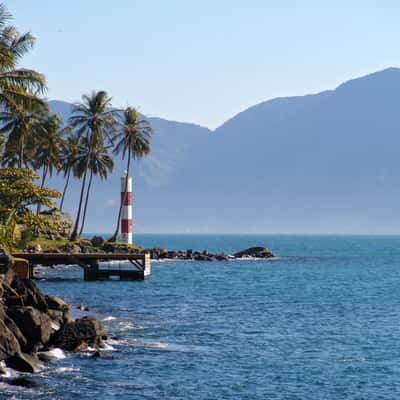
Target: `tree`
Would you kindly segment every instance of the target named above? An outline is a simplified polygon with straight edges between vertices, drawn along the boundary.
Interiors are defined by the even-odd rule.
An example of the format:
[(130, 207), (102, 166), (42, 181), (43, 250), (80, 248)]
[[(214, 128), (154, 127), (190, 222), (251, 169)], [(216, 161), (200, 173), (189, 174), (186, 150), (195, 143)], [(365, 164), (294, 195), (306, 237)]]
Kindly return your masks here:
[[(123, 159), (127, 154), (127, 176), (130, 176), (131, 158), (136, 159), (140, 159), (144, 156), (150, 153), (150, 145), (152, 130), (151, 126), (145, 119), (141, 119), (138, 113), (134, 108), (129, 107), (124, 110), (122, 120), (119, 124), (119, 129), (115, 137), (116, 144), (115, 149), (115, 153), (122, 153)], [(114, 234), (110, 239), (110, 241), (116, 241), (118, 234), (123, 204), (125, 204), (127, 192), (128, 179), (126, 179), (125, 184), (124, 195), (121, 201), (118, 214), (116, 228)]]
[(25, 54), (31, 50), (35, 42), (35, 38), (29, 33), (20, 34), (16, 28), (7, 24), (13, 16), (6, 10), (5, 4), (0, 4), (0, 106), (9, 110), (13, 110), (20, 107), (25, 109), (37, 106), (43, 106), (44, 102), (37, 95), (43, 93), (46, 89), (45, 79), (43, 75), (31, 69), (18, 68), (19, 63)]
[(66, 193), (70, 180), (71, 173), (73, 173), (77, 163), (78, 158), (79, 144), (79, 140), (76, 135), (71, 135), (61, 142), (60, 149), (60, 156), (61, 170), (63, 171), (66, 181), (63, 190), (60, 204), (59, 208), (61, 212), (62, 210)]
[(76, 168), (77, 170), (77, 174), (83, 174), (86, 167), (87, 158), (89, 161), (88, 168), (90, 172), (84, 207), (81, 227), (79, 233), (80, 236), (83, 231), (86, 218), (87, 209), (89, 198), (93, 177), (97, 175), (103, 180), (107, 179), (108, 172), (112, 172), (115, 163), (108, 153), (106, 146), (99, 146), (91, 150), (90, 150), (85, 138), (83, 139), (81, 144), (79, 147), (79, 154)]
[[(116, 111), (110, 110), (111, 106), (111, 99), (104, 90), (98, 92), (94, 92), (90, 95), (86, 95), (82, 96), (82, 102), (73, 106), (72, 115), (69, 120), (70, 127), (73, 129), (79, 138), (86, 138), (86, 142), (90, 153), (95, 147), (104, 146), (104, 139), (112, 140), (112, 131), (115, 124), (115, 115)], [(86, 186), (86, 180), (89, 167), (90, 158), (88, 156), (83, 173), (81, 189), (78, 210), (73, 231), (69, 240), (75, 240), (78, 235), (78, 229), (80, 221), (83, 199)]]
[(0, 168), (0, 242), (8, 247), (14, 243), (14, 229), (17, 224), (23, 224), (34, 230), (47, 228), (49, 223), (44, 217), (35, 215), (32, 211), (32, 206), (39, 204), (43, 206), (54, 207), (55, 204), (53, 199), (60, 197), (60, 193), (54, 190), (38, 186), (34, 182), (38, 177), (31, 169)]
[(46, 115), (46, 109), (40, 105), (36, 105), (28, 110), (19, 107), (12, 110), (0, 112), (0, 120), (3, 124), (0, 128), (0, 132), (7, 137), (5, 148), (4, 156), (2, 164), (11, 167), (17, 166), (20, 168), (27, 167), (33, 158), (34, 144), (35, 136), (39, 135), (38, 131), (42, 130), (41, 126)]
[[(36, 170), (42, 168), (42, 177), (41, 186), (43, 189), (47, 176), (52, 176), (54, 169), (58, 171), (61, 167), (60, 156), (61, 132), (61, 120), (57, 114), (53, 114), (48, 116), (38, 123), (36, 129), (38, 133), (38, 136), (35, 141), (35, 148), (36, 150), (34, 156), (33, 164)], [(37, 215), (40, 211), (40, 205), (37, 206)]]

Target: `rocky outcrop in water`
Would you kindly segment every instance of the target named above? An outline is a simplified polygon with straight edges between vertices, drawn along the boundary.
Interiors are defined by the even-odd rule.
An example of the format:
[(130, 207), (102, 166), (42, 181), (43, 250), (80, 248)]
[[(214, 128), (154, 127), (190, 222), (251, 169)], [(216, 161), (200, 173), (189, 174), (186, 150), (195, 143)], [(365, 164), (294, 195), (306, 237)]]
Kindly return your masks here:
[(273, 253), (269, 249), (265, 247), (254, 247), (241, 251), (232, 255), (227, 255), (223, 253), (217, 253), (213, 254), (206, 251), (200, 252), (191, 250), (181, 251), (173, 251), (161, 248), (156, 248), (145, 250), (150, 252), (152, 259), (160, 260), (161, 259), (178, 259), (183, 260), (206, 261), (227, 261), (240, 258), (253, 258), (266, 259), (274, 257)]
[(268, 248), (264, 247), (252, 247), (238, 252), (234, 254), (234, 257), (237, 258), (249, 257), (254, 258), (269, 258), (274, 257), (273, 253)]
[(79, 351), (89, 346), (103, 348), (103, 341), (106, 337), (106, 333), (101, 322), (92, 317), (86, 317), (74, 320), (69, 312), (69, 307), (61, 298), (44, 295), (31, 280), (19, 278), (9, 266), (2, 265), (0, 269), (0, 361), (4, 361), (7, 367), (23, 372), (34, 373), (42, 366), (38, 354), (57, 347), (69, 351)]

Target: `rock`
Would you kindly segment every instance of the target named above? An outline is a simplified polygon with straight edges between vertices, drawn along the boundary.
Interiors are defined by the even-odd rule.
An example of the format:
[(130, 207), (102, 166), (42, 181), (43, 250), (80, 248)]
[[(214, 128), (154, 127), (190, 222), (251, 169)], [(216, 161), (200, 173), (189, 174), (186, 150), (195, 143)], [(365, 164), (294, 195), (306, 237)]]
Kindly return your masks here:
[(7, 312), (8, 316), (14, 321), (28, 342), (26, 351), (31, 351), (35, 349), (38, 344), (46, 344), (48, 343), (53, 330), (50, 317), (38, 310), (32, 307), (10, 307)]
[(113, 356), (108, 353), (101, 351), (95, 351), (91, 357), (92, 358), (96, 358), (109, 359), (113, 359)]
[(170, 259), (174, 259), (178, 257), (178, 253), (175, 251), (168, 251), (166, 255), (166, 258)]
[(4, 316), (4, 321), (7, 327), (12, 333), (16, 339), (17, 339), (21, 349), (25, 350), (27, 347), (27, 340), (13, 320), (7, 316)]
[(246, 249), (236, 253), (234, 255), (235, 258), (249, 257), (260, 258), (270, 258), (275, 256), (273, 254), (268, 248), (264, 247), (253, 247)]
[(63, 312), (63, 323), (67, 323), (75, 321), (74, 320), (74, 319), (68, 310), (67, 312)]
[(77, 307), (78, 310), (83, 311), (89, 311), (89, 308), (82, 303)]
[(70, 351), (74, 351), (84, 342), (92, 346), (99, 347), (102, 343), (102, 339), (106, 338), (106, 333), (103, 324), (93, 317), (84, 317), (63, 325), (60, 330), (53, 335), (52, 344), (63, 349)]
[(59, 238), (57, 237), (67, 238), (71, 235), (73, 227), (73, 223), (72, 219), (70, 215), (59, 210), (55, 208), (54, 209), (43, 211), (39, 214), (44, 217), (48, 220), (49, 224), (48, 225), (52, 227), (46, 230), (42, 230), (38, 232), (48, 237), (52, 237), (54, 239)]
[(6, 297), (6, 303), (7, 307), (14, 306), (24, 306), (25, 304), (22, 296), (13, 296), (11, 295)]
[(100, 248), (102, 247), (105, 241), (103, 237), (99, 236), (94, 236), (91, 240), (91, 244), (95, 247)]
[(0, 320), (0, 360), (4, 360), (20, 352), (21, 350), (18, 340), (6, 325), (3, 320)]
[(87, 350), (89, 346), (88, 345), (85, 341), (83, 341), (72, 351), (77, 352), (81, 352)]
[(17, 386), (29, 388), (32, 388), (40, 386), (38, 383), (26, 377), (16, 377), (18, 378), (7, 379), (5, 382), (9, 385), (13, 386)]
[(6, 359), (5, 360), (6, 366), (20, 372), (33, 373), (37, 372), (41, 369), (41, 364), (38, 358), (34, 356), (24, 353), (20, 353)]
[[(16, 274), (15, 282), (18, 282), (23, 285), (24, 289), (21, 291), (24, 296), (24, 301), (25, 305), (31, 306), (41, 311), (46, 312), (48, 308), (47, 302), (45, 297), (37, 287), (32, 280), (26, 279), (21, 281)], [(14, 287), (14, 281), (11, 287)]]
[(214, 256), (217, 261), (229, 261), (229, 257), (224, 254), (218, 254)]
[(202, 254), (198, 254), (200, 253), (196, 254), (195, 254), (193, 258), (196, 261), (211, 261), (214, 259), (208, 255)]
[(168, 252), (168, 250), (164, 248), (154, 248), (150, 250), (150, 252), (151, 258), (156, 259), (162, 259), (167, 258)]
[(81, 247), (79, 245), (75, 244), (69, 244), (63, 247), (63, 251), (67, 253), (72, 253), (77, 254), (81, 253)]
[(51, 318), (52, 322), (58, 324), (60, 327), (64, 322), (64, 314), (63, 312), (59, 310), (49, 309), (47, 313), (47, 315)]
[(67, 303), (66, 303), (60, 298), (56, 296), (45, 296), (45, 300), (49, 309), (53, 310), (64, 311), (68, 311), (69, 309), (69, 307)]

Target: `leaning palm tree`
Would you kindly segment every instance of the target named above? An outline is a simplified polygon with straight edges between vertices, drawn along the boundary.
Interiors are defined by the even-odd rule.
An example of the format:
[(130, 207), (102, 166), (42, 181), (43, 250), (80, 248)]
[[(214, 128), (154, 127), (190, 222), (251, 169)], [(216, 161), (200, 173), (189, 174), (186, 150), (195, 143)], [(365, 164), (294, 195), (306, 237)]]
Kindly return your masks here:
[(107, 179), (108, 173), (113, 171), (114, 166), (114, 162), (108, 153), (108, 149), (102, 145), (90, 150), (85, 138), (79, 146), (79, 153), (76, 168), (78, 175), (84, 172), (86, 167), (87, 159), (89, 159), (88, 167), (90, 172), (84, 207), (81, 227), (79, 233), (80, 236), (83, 231), (85, 223), (87, 210), (93, 177), (97, 175), (103, 180)]
[[(116, 111), (110, 110), (111, 104), (111, 99), (104, 90), (98, 92), (94, 92), (90, 95), (86, 95), (82, 96), (82, 102), (73, 106), (72, 115), (69, 120), (70, 127), (74, 130), (78, 138), (85, 138), (89, 153), (95, 148), (103, 146), (105, 139), (112, 140), (112, 132), (115, 122)], [(87, 157), (86, 163), (83, 172), (82, 179), (82, 183), (78, 209), (73, 231), (69, 240), (75, 240), (78, 235), (78, 231), (81, 215), (82, 205), (86, 184), (87, 173), (89, 168), (90, 157)]]
[[(52, 176), (54, 169), (57, 171), (61, 168), (60, 155), (61, 133), (61, 120), (57, 114), (53, 114), (48, 116), (38, 123), (38, 125), (35, 129), (39, 135), (36, 138), (35, 152), (33, 164), (36, 170), (42, 169), (42, 176), (41, 187), (43, 189), (47, 176)], [(37, 206), (37, 215), (40, 211), (40, 205)]]
[(61, 142), (60, 149), (60, 157), (61, 169), (64, 174), (64, 178), (66, 179), (59, 207), (60, 211), (62, 211), (65, 197), (67, 189), (69, 185), (71, 173), (73, 173), (78, 159), (78, 152), (79, 140), (76, 135), (71, 135)]
[(18, 68), (18, 64), (25, 54), (31, 50), (35, 42), (35, 38), (29, 33), (20, 34), (15, 27), (7, 25), (13, 15), (8, 13), (4, 4), (0, 4), (0, 105), (4, 108), (11, 110), (20, 107), (24, 109), (44, 104), (43, 100), (39, 99), (37, 95), (44, 92), (46, 88), (45, 79), (43, 75), (33, 70), (21, 68)]
[[(131, 159), (139, 159), (150, 153), (150, 144), (152, 129), (148, 121), (142, 119), (138, 113), (134, 108), (129, 107), (124, 110), (122, 120), (119, 124), (119, 129), (115, 137), (116, 144), (115, 149), (115, 153), (122, 153), (123, 159), (127, 154), (127, 166), (126, 173), (128, 177), (130, 175)], [(127, 192), (128, 178), (125, 181), (124, 195), (121, 201), (118, 214), (116, 228), (113, 236), (108, 241), (115, 242), (118, 235), (121, 216), (123, 204), (125, 204)]]

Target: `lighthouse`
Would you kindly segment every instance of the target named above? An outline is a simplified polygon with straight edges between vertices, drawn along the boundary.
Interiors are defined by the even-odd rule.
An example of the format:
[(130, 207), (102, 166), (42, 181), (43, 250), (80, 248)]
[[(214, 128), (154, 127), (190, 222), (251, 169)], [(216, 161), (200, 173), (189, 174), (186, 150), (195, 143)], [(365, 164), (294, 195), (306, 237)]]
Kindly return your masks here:
[[(132, 245), (132, 230), (133, 226), (132, 215), (132, 177), (128, 176), (127, 172), (121, 179), (121, 200), (122, 204), (121, 223), (121, 241)], [(127, 192), (125, 196), (125, 188)], [(126, 198), (124, 202), (124, 197)]]

